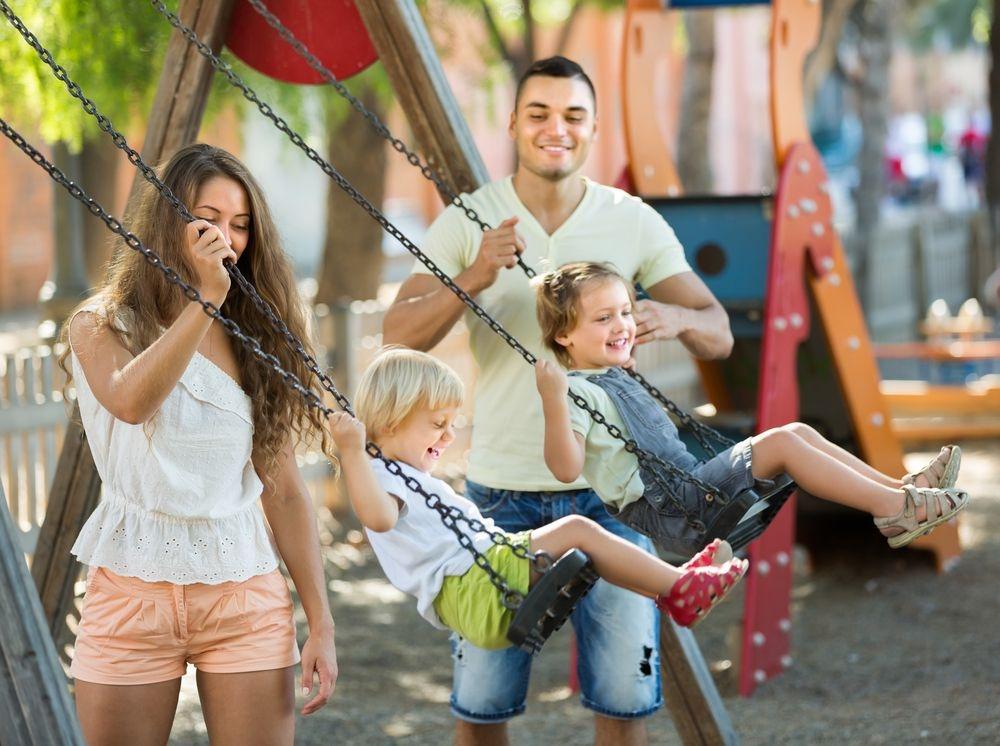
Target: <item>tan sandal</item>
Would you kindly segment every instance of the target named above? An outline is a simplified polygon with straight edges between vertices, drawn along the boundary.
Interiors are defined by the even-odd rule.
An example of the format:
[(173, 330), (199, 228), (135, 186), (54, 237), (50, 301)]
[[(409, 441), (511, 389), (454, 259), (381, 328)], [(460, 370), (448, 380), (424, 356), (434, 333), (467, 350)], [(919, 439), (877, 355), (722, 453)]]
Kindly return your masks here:
[[(902, 489), (904, 497), (904, 505), (899, 514), (890, 517), (874, 518), (874, 523), (887, 538), (890, 548), (900, 548), (906, 546), (917, 538), (929, 532), (939, 525), (949, 520), (966, 507), (970, 496), (964, 490), (953, 488), (919, 488), (906, 484)], [(917, 519), (918, 508), (922, 506), (926, 507), (926, 517), (922, 520)], [(890, 535), (885, 532), (894, 530), (899, 532)]]
[(952, 488), (956, 484), (961, 462), (961, 449), (956, 445), (947, 445), (942, 448), (938, 455), (918, 471), (906, 474), (902, 479), (903, 484), (913, 485), (918, 477), (923, 476), (928, 482), (927, 486), (931, 488)]

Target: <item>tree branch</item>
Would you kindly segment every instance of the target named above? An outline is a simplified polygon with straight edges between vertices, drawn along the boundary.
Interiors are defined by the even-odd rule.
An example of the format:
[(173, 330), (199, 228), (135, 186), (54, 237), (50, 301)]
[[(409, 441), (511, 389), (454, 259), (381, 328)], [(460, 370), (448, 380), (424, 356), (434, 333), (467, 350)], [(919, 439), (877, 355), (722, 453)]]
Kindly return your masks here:
[(502, 58), (516, 70), (517, 68), (517, 61), (510, 51), (502, 35), (494, 17), (489, 7), (487, 0), (480, 0), (480, 3), (489, 34)]
[(535, 59), (535, 26), (531, 4), (531, 0), (523, 0), (524, 34), (524, 52), (523, 67), (517, 71), (518, 77)]
[(825, 0), (823, 4), (821, 32), (820, 40), (806, 62), (805, 79), (805, 101), (809, 104), (814, 97), (817, 90), (832, 69), (838, 65), (837, 50), (848, 16), (853, 8), (857, 4), (857, 0)]
[(556, 54), (563, 55), (567, 46), (580, 11), (586, 0), (575, 0), (575, 1), (560, 31), (556, 46)]

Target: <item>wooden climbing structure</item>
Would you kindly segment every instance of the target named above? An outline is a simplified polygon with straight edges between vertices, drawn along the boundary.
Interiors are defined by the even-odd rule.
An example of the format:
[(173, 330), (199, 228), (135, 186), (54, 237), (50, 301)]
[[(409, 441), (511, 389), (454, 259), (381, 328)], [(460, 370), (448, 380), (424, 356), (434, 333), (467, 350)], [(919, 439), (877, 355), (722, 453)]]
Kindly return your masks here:
[[(819, 39), (821, 7), (813, 0), (774, 0), (770, 3), (702, 0), (628, 0), (623, 51), (623, 107), (629, 163), (622, 181), (656, 208), (675, 229), (694, 268), (729, 312), (736, 341), (733, 355), (726, 361), (699, 364), (704, 388), (717, 413), (717, 425), (734, 424), (734, 430), (750, 434), (802, 419), (803, 396), (816, 389), (841, 398), (855, 450), (871, 465), (888, 474), (904, 473), (901, 444), (892, 428), (889, 410), (879, 387), (879, 373), (853, 280), (833, 224), (826, 172), (807, 127), (803, 97), (803, 63)], [(740, 197), (685, 197), (665, 136), (658, 127), (658, 107), (666, 106), (667, 90), (650, 88), (656, 80), (651, 71), (667, 53), (664, 41), (675, 20), (668, 9), (748, 5), (771, 5), (770, 64), (770, 112), (777, 178), (775, 194)], [(739, 666), (739, 690), (744, 696), (791, 665), (791, 595), (795, 502), (791, 499), (763, 536), (749, 547), (751, 569), (745, 581), (745, 602)], [(961, 553), (956, 525), (951, 523), (920, 539), (912, 546), (934, 552), (939, 568), (945, 569)], [(803, 377), (799, 363), (801, 354), (822, 355), (829, 364), (814, 367), (809, 379)]]

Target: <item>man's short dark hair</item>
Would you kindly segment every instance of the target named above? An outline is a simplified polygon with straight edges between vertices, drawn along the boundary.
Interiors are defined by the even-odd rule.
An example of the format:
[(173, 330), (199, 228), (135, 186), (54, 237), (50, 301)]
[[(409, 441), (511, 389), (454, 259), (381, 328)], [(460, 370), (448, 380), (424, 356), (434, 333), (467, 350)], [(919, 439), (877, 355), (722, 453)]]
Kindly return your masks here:
[(565, 57), (558, 55), (536, 61), (523, 73), (518, 82), (515, 97), (515, 109), (520, 98), (522, 90), (527, 80), (533, 77), (548, 77), (578, 79), (585, 82), (591, 93), (596, 113), (596, 93), (592, 81), (579, 64)]

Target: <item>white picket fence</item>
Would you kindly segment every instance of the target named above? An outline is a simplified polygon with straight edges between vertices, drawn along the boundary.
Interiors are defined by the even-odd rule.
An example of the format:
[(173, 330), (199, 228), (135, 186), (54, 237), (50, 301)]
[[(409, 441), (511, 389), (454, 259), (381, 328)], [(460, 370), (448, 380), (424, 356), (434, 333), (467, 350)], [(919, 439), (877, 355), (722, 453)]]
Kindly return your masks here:
[(33, 550), (44, 515), (68, 416), (68, 406), (62, 392), (65, 377), (56, 360), (61, 349), (48, 346), (37, 346), (18, 350), (0, 357), (0, 475), (13, 520), (25, 552)]
[[(953, 314), (966, 299), (978, 296), (985, 280), (995, 267), (986, 236), (985, 216), (982, 212), (962, 213), (937, 212), (898, 224), (886, 224), (877, 231), (870, 254), (867, 278), (855, 275), (856, 286), (865, 304), (865, 313), (870, 335), (875, 342), (898, 342), (916, 339), (918, 325), (932, 300), (945, 299)], [(854, 236), (845, 235), (844, 244), (852, 268), (858, 249)]]
[[(37, 345), (0, 356), (0, 480), (23, 549), (29, 557), (33, 552), (44, 517), (49, 495), (75, 393), (72, 385), (67, 389), (65, 401), (63, 394), (65, 375), (57, 362), (62, 346)], [(323, 454), (315, 450), (304, 450), (297, 456), (303, 476), (317, 504), (328, 502), (332, 493), (331, 467)]]

